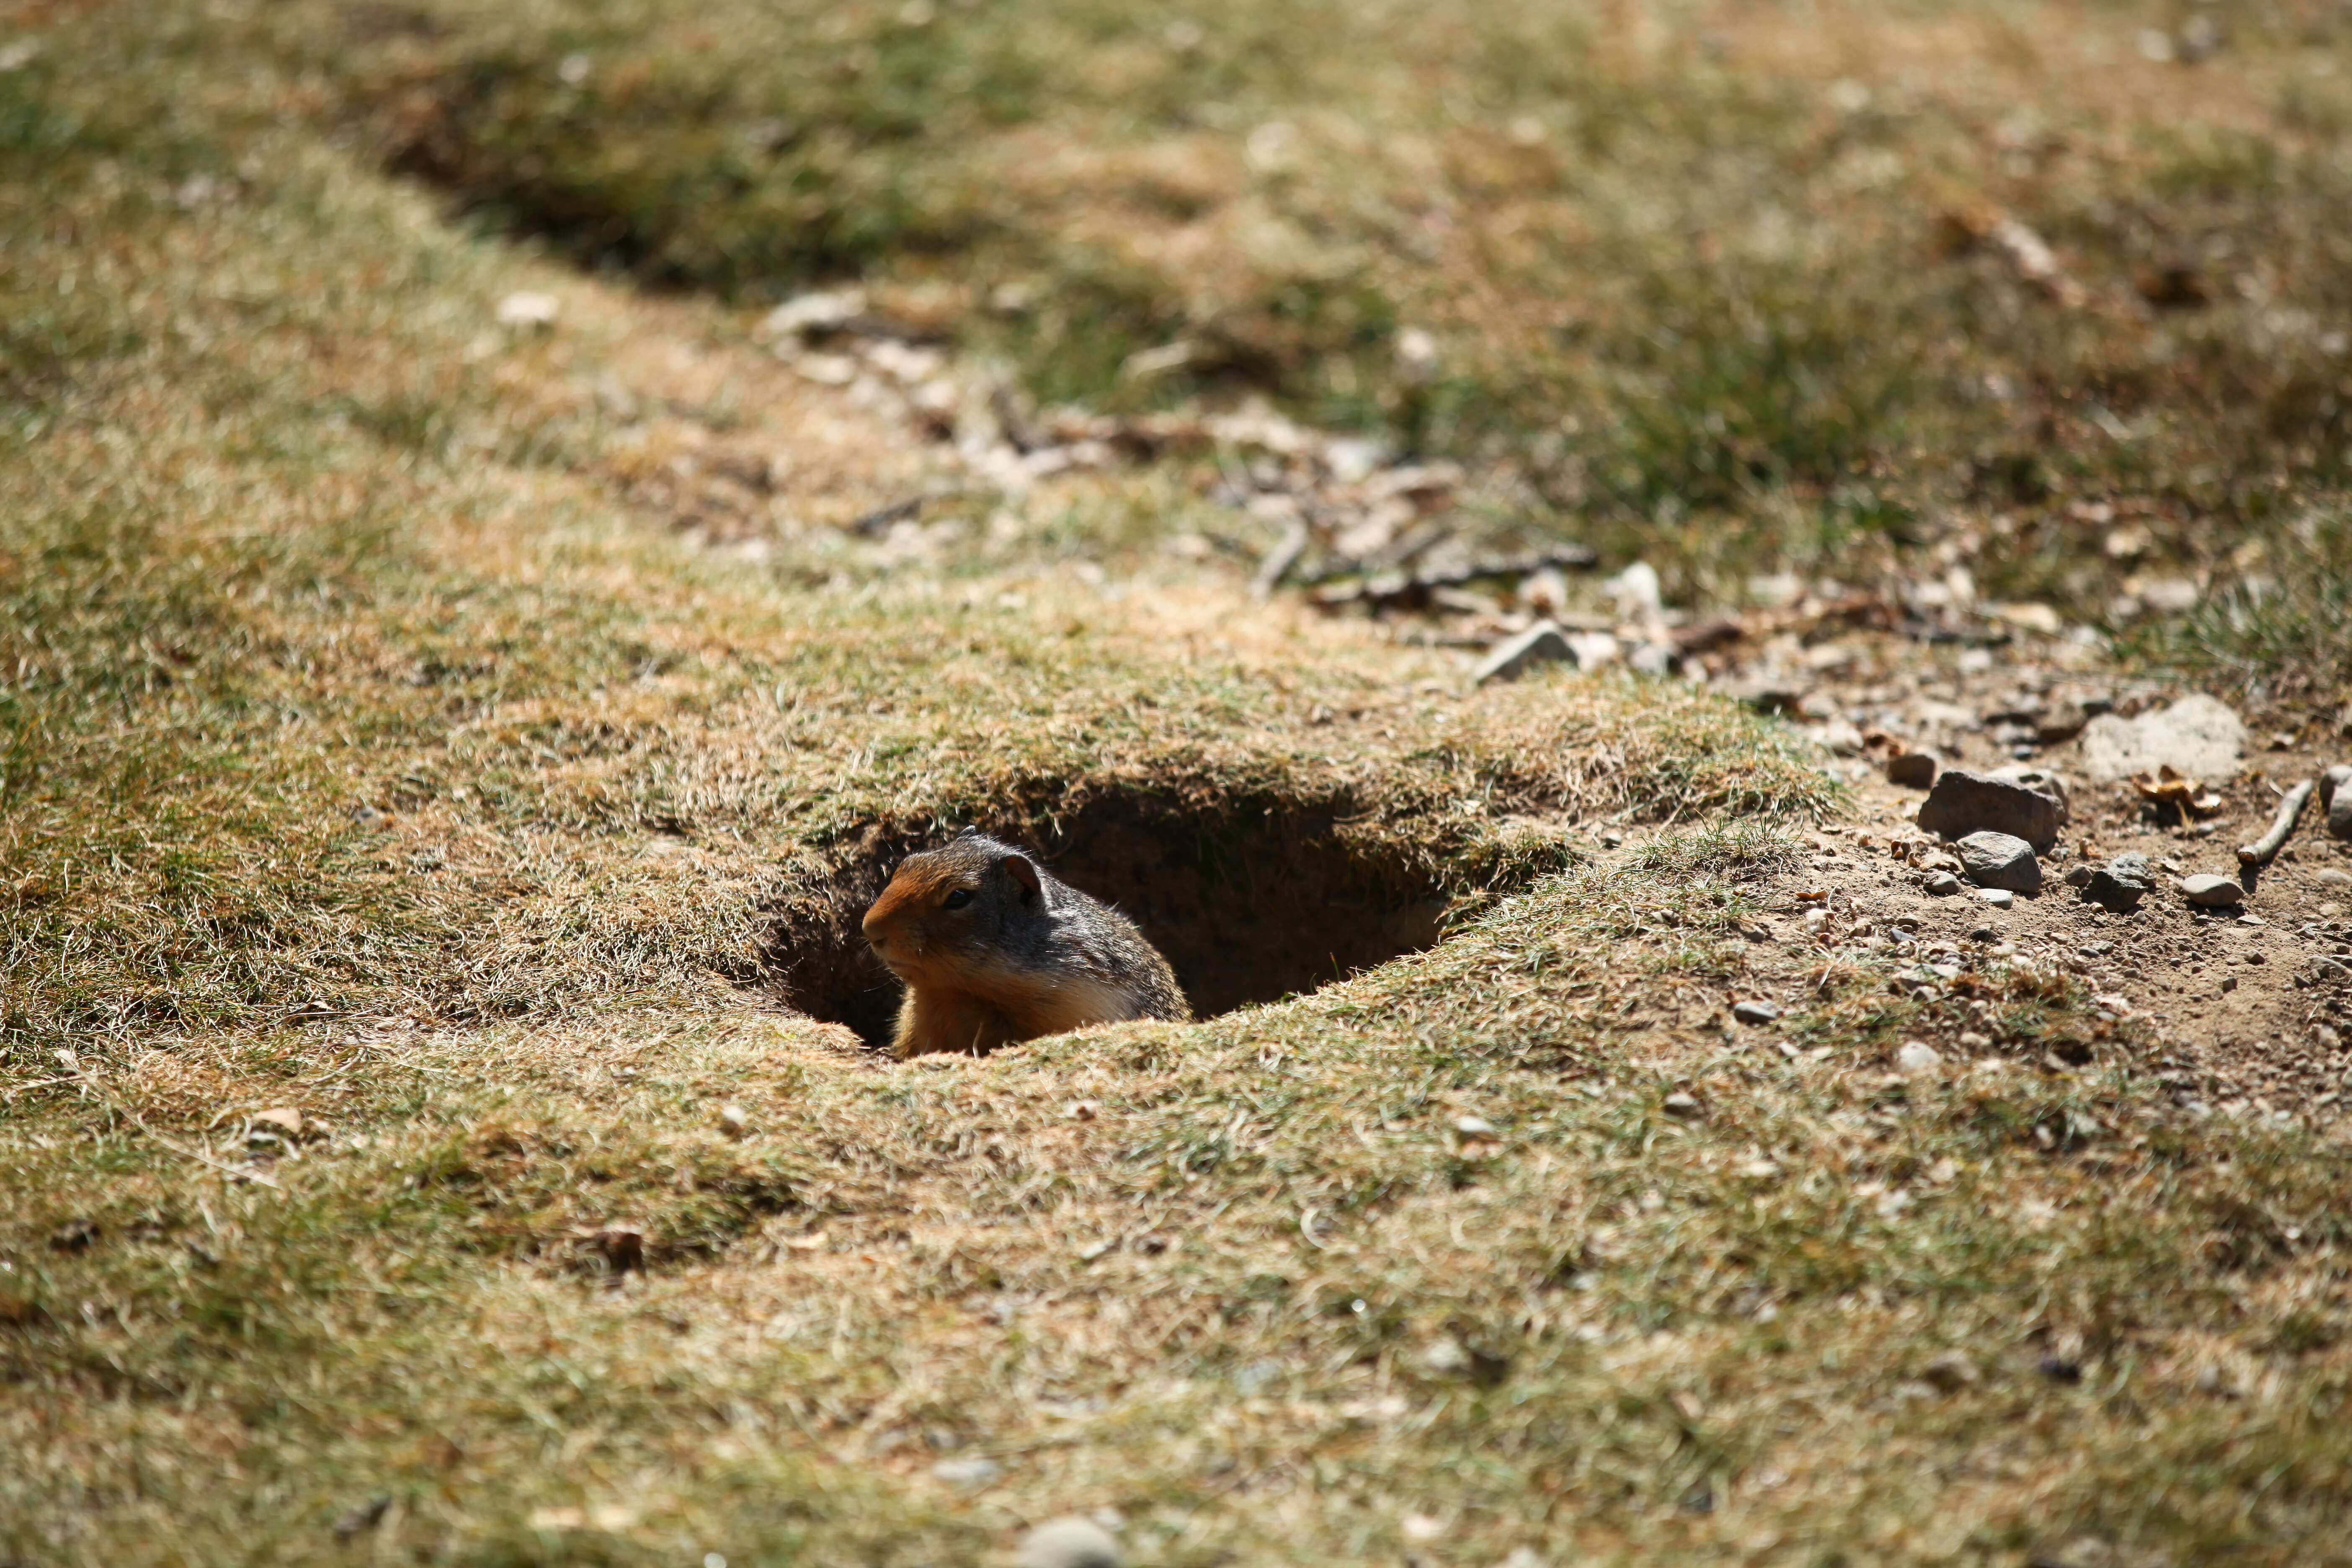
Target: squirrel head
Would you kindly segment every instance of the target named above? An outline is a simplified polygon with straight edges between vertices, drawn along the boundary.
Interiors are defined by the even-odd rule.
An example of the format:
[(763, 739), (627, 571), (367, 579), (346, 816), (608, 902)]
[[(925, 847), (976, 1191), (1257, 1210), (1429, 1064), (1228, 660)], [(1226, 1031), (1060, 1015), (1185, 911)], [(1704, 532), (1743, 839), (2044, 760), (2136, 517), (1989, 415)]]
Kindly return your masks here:
[(942, 847), (909, 856), (898, 866), (888, 885), (864, 917), (863, 931), (873, 950), (894, 973), (910, 984), (949, 984), (959, 978), (979, 979), (998, 967), (994, 956), (1008, 950), (1007, 935), (1014, 928), (1034, 921), (1047, 905), (1043, 876), (1034, 862), (1018, 849), (969, 830)]

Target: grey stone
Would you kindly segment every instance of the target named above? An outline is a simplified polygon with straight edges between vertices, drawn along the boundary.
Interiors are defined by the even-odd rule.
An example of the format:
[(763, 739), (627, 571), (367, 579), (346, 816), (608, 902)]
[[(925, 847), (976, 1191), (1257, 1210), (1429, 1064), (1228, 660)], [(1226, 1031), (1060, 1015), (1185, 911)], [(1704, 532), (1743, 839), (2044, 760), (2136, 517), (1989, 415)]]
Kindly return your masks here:
[(2082, 734), (2084, 770), (2093, 780), (2112, 781), (2169, 765), (2185, 776), (2212, 783), (2235, 773), (2248, 739), (2242, 721), (2226, 705), (2204, 694), (2192, 694), (2166, 708), (2129, 721), (2109, 713), (2090, 721)]
[(1961, 837), (1955, 847), (1969, 879), (1979, 887), (2029, 894), (2039, 893), (2043, 883), (2041, 868), (2031, 845), (2021, 838), (2007, 833), (1980, 831)]
[(1937, 757), (1932, 752), (1908, 752), (1889, 758), (1885, 765), (1885, 773), (1889, 783), (1904, 787), (1927, 789), (1935, 782), (1939, 764)]
[(2233, 909), (2242, 905), (2245, 897), (2243, 888), (2235, 879), (2212, 874), (2197, 874), (2181, 879), (2176, 886), (2190, 904), (2205, 908)]
[(1015, 1555), (1016, 1568), (1119, 1568), (1122, 1559), (1118, 1541), (1092, 1520), (1071, 1516), (1049, 1521), (1032, 1530), (1023, 1538)]
[(1924, 885), (1924, 890), (1930, 895), (1941, 897), (1959, 892), (1964, 885), (1959, 878), (1948, 871), (1934, 873)]
[(995, 1460), (983, 1457), (942, 1459), (931, 1467), (931, 1472), (936, 1479), (950, 1485), (974, 1489), (990, 1485), (1003, 1474), (1003, 1466)]
[(1744, 1001), (1735, 1005), (1732, 1010), (1734, 1018), (1741, 1023), (1759, 1026), (1773, 1022), (1779, 1017), (1779, 1008), (1768, 1003), (1754, 1001)]
[(1628, 666), (1637, 673), (1662, 677), (1672, 673), (1681, 661), (1678, 650), (1670, 643), (1648, 642), (1634, 647), (1627, 658)]
[(2091, 880), (2094, 873), (2091, 868), (2078, 864), (2068, 870), (2063, 877), (2063, 880), (2067, 886), (2078, 889), (2087, 886)]
[(2335, 886), (2352, 885), (2352, 874), (2334, 868), (2325, 868), (2315, 873), (2315, 879), (2323, 885)]
[(2010, 889), (1988, 887), (1979, 889), (1979, 898), (1990, 906), (2000, 909), (2008, 909), (2013, 906), (2017, 895)]
[(2322, 777), (2318, 793), (2326, 813), (2326, 826), (2330, 836), (2339, 839), (2352, 839), (2352, 766), (2338, 766), (2328, 770)]
[(1923, 1041), (1913, 1040), (1903, 1043), (1896, 1055), (1896, 1066), (1905, 1073), (1916, 1073), (1933, 1069), (1942, 1063), (1942, 1055)]
[(2072, 701), (2061, 700), (2051, 704), (2036, 715), (2034, 721), (2035, 741), (2042, 746), (2057, 745), (2074, 738), (2086, 727), (2091, 716), (2081, 706)]
[(1918, 826), (1953, 840), (1979, 832), (2002, 833), (2024, 840), (2036, 854), (2046, 854), (2054, 845), (2064, 816), (2058, 801), (2020, 782), (1961, 769), (1948, 769), (1938, 777), (1917, 816)]
[(2008, 782), (2019, 784), (2053, 800), (2058, 807), (2058, 820), (2062, 826), (2072, 821), (2068, 785), (2063, 775), (2053, 770), (2038, 766), (2012, 765), (1993, 770), (1990, 776)]
[(1544, 663), (1573, 661), (1575, 657), (1565, 632), (1555, 622), (1546, 619), (1496, 646), (1479, 666), (1473, 679), (1479, 685), (1500, 679), (1517, 679), (1531, 668)]
[(2135, 911), (2142, 899), (2153, 889), (2152, 872), (2147, 856), (2134, 852), (2119, 855), (2093, 873), (2084, 890), (2084, 898), (2117, 914)]

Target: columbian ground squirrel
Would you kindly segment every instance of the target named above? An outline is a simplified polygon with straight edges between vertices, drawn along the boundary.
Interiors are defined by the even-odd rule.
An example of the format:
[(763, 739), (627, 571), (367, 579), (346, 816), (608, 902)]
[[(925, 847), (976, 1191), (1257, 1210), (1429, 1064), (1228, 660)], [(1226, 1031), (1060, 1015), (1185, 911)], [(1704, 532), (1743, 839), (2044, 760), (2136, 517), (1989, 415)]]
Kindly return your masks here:
[(1097, 1023), (1142, 1018), (1189, 1021), (1192, 1014), (1168, 964), (1129, 919), (1050, 875), (1019, 849), (969, 829), (940, 848), (907, 857), (863, 920), (864, 932), (876, 953), (908, 987), (898, 1021), (893, 1048), (900, 1058), (932, 1052), (979, 1052)]

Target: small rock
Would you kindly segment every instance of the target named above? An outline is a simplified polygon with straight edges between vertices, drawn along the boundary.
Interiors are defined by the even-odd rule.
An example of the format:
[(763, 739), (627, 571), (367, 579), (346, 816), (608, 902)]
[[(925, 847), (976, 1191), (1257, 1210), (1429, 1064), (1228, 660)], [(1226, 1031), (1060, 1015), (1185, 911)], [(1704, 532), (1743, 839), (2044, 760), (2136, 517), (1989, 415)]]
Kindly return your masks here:
[(2063, 826), (2071, 821), (2070, 792), (2064, 776), (2055, 771), (2039, 766), (2012, 765), (1993, 770), (1990, 775), (1994, 778), (2020, 784), (2053, 801), (2057, 806), (2059, 823)]
[(1016, 1568), (1118, 1568), (1122, 1560), (1117, 1540), (1094, 1521), (1072, 1515), (1047, 1521), (1025, 1533), (1015, 1553)]
[(1544, 663), (1573, 661), (1576, 657), (1566, 634), (1555, 622), (1546, 619), (1496, 646), (1481, 663), (1473, 678), (1475, 684), (1520, 679), (1528, 670)]
[(2323, 868), (2314, 874), (2315, 881), (2327, 886), (2352, 886), (2352, 874), (2334, 868)]
[(1814, 735), (1815, 740), (1826, 750), (1837, 756), (1855, 756), (1864, 749), (1864, 738), (1860, 730), (1849, 721), (1833, 720), (1820, 727)]
[(495, 310), (495, 319), (500, 326), (516, 330), (544, 331), (552, 330), (560, 313), (560, 302), (555, 296), (541, 291), (524, 290), (509, 294), (499, 301)]
[(1946, 769), (1937, 780), (1916, 819), (1921, 829), (1955, 840), (1980, 832), (2004, 834), (2024, 841), (2035, 854), (2047, 854), (2055, 844), (2063, 818), (2063, 809), (2053, 798), (2017, 781), (1960, 769)]
[(2339, 839), (2352, 839), (2352, 766), (2338, 766), (2328, 770), (2322, 777), (2318, 792), (2326, 813), (2326, 827), (2330, 836)]
[(1761, 713), (1770, 714), (1796, 712), (1805, 694), (1803, 689), (1780, 679), (1758, 678), (1732, 684), (1725, 689), (1736, 700)]
[(2095, 874), (2090, 867), (2079, 864), (2070, 868), (2064, 875), (2063, 880), (2067, 886), (2077, 889), (2086, 887)]
[(2091, 717), (2080, 705), (2071, 701), (2061, 700), (2048, 705), (2036, 717), (2034, 725), (2036, 743), (2044, 746), (2054, 746), (2073, 739), (2085, 728)]
[(1997, 831), (1978, 831), (1961, 837), (1955, 847), (1969, 879), (1981, 888), (2031, 894), (2039, 892), (2042, 885), (2042, 870), (2032, 846), (2021, 837)]
[(1639, 645), (1628, 654), (1626, 661), (1630, 668), (1640, 674), (1661, 677), (1673, 673), (1679, 664), (1681, 655), (1672, 643), (1651, 642)]
[(1932, 752), (1906, 752), (1889, 758), (1885, 764), (1885, 773), (1889, 783), (1903, 787), (1927, 789), (1935, 783), (1939, 765), (1938, 758)]
[(1759, 1001), (1741, 1001), (1732, 1007), (1733, 1017), (1740, 1023), (1756, 1026), (1765, 1025), (1776, 1021), (1780, 1012), (1774, 1005)]
[(1453, 1125), (1455, 1132), (1463, 1138), (1490, 1138), (1496, 1135), (1496, 1127), (1486, 1119), (1475, 1115), (1465, 1115), (1455, 1119)]
[(2016, 894), (2009, 889), (1999, 888), (1979, 888), (1978, 894), (1979, 899), (1991, 907), (2006, 910), (2014, 906)]
[(380, 826), (387, 820), (385, 814), (372, 805), (362, 804), (352, 808), (350, 814), (351, 820), (357, 826), (363, 827), (373, 827)]
[(977, 1456), (943, 1459), (931, 1466), (931, 1472), (935, 1479), (950, 1485), (969, 1489), (976, 1489), (989, 1485), (1003, 1474), (1003, 1466), (993, 1459)]
[(253, 1127), (268, 1131), (289, 1141), (300, 1138), (304, 1132), (306, 1124), (299, 1110), (290, 1107), (277, 1107), (255, 1112), (249, 1120)]
[(719, 1113), (719, 1120), (721, 1129), (730, 1137), (741, 1137), (748, 1131), (750, 1123), (749, 1114), (742, 1106), (729, 1104), (722, 1107)]
[(1924, 1042), (1913, 1040), (1903, 1043), (1896, 1054), (1896, 1065), (1899, 1070), (1906, 1074), (1915, 1074), (1929, 1071), (1940, 1066), (1943, 1058), (1937, 1051)]
[(1948, 896), (1959, 892), (1964, 885), (1958, 877), (1947, 870), (1932, 875), (1924, 885), (1924, 890), (1930, 895), (1939, 897)]
[(2168, 766), (2188, 777), (2210, 781), (2225, 779), (2236, 772), (2248, 739), (2243, 722), (2231, 708), (2208, 695), (2192, 694), (2168, 707), (2129, 721), (2110, 713), (2092, 720), (2082, 732), (2083, 770), (2095, 780), (2114, 781)]
[(1622, 648), (1616, 637), (1606, 632), (1580, 632), (1567, 635), (1566, 639), (1573, 662), (1580, 670), (1592, 670), (1617, 663), (1622, 656)]
[(2116, 856), (2107, 865), (2094, 871), (2084, 889), (2084, 898), (2117, 914), (2131, 913), (2153, 887), (2153, 873), (2145, 854), (2127, 853)]
[(1940, 1392), (1951, 1393), (1978, 1383), (1979, 1376), (1979, 1370), (1971, 1358), (1959, 1350), (1950, 1350), (1939, 1354), (1928, 1362), (1921, 1372), (1922, 1379)]
[(2181, 879), (2176, 886), (2190, 904), (2203, 908), (2233, 909), (2242, 905), (2245, 896), (2243, 889), (2236, 879), (2210, 874), (2197, 874)]
[(762, 321), (756, 334), (764, 339), (781, 341), (839, 331), (865, 312), (866, 301), (863, 289), (853, 289), (802, 294), (777, 306)]
[(1667, 1095), (1661, 1104), (1669, 1115), (1686, 1118), (1697, 1116), (1702, 1109), (1698, 1100), (1686, 1092), (1679, 1091)]

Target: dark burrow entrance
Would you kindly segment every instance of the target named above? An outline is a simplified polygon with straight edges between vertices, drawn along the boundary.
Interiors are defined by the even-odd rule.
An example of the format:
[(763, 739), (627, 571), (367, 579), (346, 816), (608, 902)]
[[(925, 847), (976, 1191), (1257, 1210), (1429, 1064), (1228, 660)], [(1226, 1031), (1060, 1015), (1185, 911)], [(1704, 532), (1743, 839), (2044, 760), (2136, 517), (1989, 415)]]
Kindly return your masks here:
[(761, 975), (784, 1005), (823, 1020), (845, 1024), (871, 1045), (888, 1041), (901, 988), (864, 943), (860, 921), (901, 858), (947, 839), (964, 822), (1034, 852), (1056, 877), (1127, 913), (1169, 960), (1197, 1015), (1205, 1017), (1302, 993), (1436, 942), (1451, 916), (1483, 906), (1567, 862), (1567, 851), (1544, 840), (1507, 845), (1486, 825), (1429, 812), (1382, 820), (1351, 812), (1351, 802), (1128, 787), (1073, 790), (1063, 783), (1036, 803), (1012, 801), (958, 821), (877, 822), (787, 868), (787, 887), (762, 905), (771, 923), (761, 958)]

